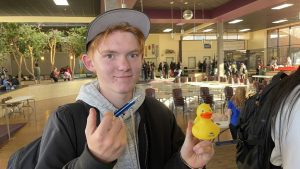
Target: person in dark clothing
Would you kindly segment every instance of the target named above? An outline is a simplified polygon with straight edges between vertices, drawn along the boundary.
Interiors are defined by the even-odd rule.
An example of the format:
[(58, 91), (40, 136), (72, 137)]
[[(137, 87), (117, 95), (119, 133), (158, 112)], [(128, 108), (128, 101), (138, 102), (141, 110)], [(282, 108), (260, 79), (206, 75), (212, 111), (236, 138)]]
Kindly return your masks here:
[[(86, 107), (87, 111), (70, 112), (67, 106), (62, 106), (51, 116), (42, 136), (38, 161), (35, 169), (56, 169), (60, 168), (89, 169), (137, 169), (141, 168), (156, 169), (174, 169), (203, 168), (211, 158), (214, 152), (211, 141), (201, 141), (193, 137), (191, 133), (193, 123), (189, 121), (185, 136), (178, 126), (172, 112), (157, 100), (145, 97), (145, 91), (137, 88), (136, 84), (139, 79), (142, 65), (145, 40), (149, 33), (150, 27), (149, 18), (143, 13), (133, 10), (123, 8), (109, 11), (97, 17), (89, 26), (86, 41), (87, 54), (83, 54), (83, 62), (88, 70), (97, 74), (97, 80), (90, 82), (82, 87), (76, 99)], [(132, 107), (126, 111), (124, 115), (116, 117), (110, 112), (115, 112), (134, 97), (138, 98)], [(73, 119), (78, 117), (82, 115), (83, 125), (75, 124)]]

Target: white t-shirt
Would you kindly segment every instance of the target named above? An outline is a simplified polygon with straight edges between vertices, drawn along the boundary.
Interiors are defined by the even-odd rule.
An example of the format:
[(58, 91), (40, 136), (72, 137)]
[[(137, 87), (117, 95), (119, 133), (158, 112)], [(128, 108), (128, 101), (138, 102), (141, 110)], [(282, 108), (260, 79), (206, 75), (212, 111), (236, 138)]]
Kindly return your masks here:
[[(283, 169), (300, 169), (300, 99), (299, 97), (292, 101), (292, 96), (294, 96), (296, 92), (300, 90), (300, 85), (298, 85), (292, 92), (283, 106), (276, 119), (275, 128), (275, 133), (273, 128), (272, 131), (272, 138), (275, 143), (275, 146), (272, 152), (270, 161), (274, 165), (283, 167)], [(284, 112), (289, 112), (288, 108), (289, 108), (293, 101), (295, 106), (292, 108), (290, 115)]]

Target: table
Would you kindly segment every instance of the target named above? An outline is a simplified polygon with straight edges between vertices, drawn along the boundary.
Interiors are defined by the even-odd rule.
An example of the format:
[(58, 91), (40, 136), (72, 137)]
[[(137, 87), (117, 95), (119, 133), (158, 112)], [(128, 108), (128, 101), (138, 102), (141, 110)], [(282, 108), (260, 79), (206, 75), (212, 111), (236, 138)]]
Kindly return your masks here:
[(258, 78), (269, 78), (269, 79), (273, 77), (274, 76), (266, 75), (254, 75), (251, 77)]
[[(10, 139), (10, 135), (9, 120), (9, 113), (7, 111), (7, 105), (17, 103), (21, 103), (22, 105), (23, 103), (22, 108), (26, 107), (31, 108), (31, 109), (35, 116), (35, 123), (36, 121), (36, 111), (35, 100), (33, 96), (20, 96), (13, 98), (9, 100), (5, 101), (5, 115), (7, 128), (8, 134), (9, 139)], [(30, 102), (34, 103), (33, 104), (33, 106), (30, 105)]]
[(217, 139), (216, 143), (214, 144), (219, 145), (226, 144), (230, 143), (230, 144), (234, 143), (234, 140), (224, 141), (220, 141), (220, 135), (226, 131), (230, 129), (229, 128), (230, 121), (229, 120), (223, 121), (214, 122), (220, 127), (221, 131), (218, 136)]

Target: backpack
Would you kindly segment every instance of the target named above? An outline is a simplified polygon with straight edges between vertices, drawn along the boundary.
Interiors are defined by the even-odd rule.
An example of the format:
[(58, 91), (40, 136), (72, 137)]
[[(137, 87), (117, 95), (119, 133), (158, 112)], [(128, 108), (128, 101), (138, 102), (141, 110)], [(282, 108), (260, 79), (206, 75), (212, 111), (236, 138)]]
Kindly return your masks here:
[[(27, 145), (19, 149), (11, 155), (8, 161), (7, 169), (34, 169), (36, 165), (38, 160), (39, 154), (40, 145), (42, 137), (38, 138)], [(82, 112), (87, 111), (89, 110), (89, 106), (84, 105), (81, 101), (77, 101), (77, 102), (65, 105), (69, 108), (71, 112), (75, 112), (79, 115), (86, 114), (84, 113), (78, 113), (78, 110), (81, 110)], [(80, 116), (76, 119), (78, 123), (78, 124), (82, 123), (82, 118)]]
[[(270, 156), (272, 152), (267, 152), (263, 152), (263, 146), (271, 146), (271, 151), (274, 147), (274, 143), (271, 137), (266, 137), (264, 133), (267, 132), (271, 132), (271, 127), (266, 125), (266, 120), (272, 116), (268, 113), (272, 106), (270, 103), (270, 98), (276, 93), (278, 89), (276, 87), (281, 83), (281, 79), (288, 75), (280, 72), (272, 78), (271, 82), (261, 91), (254, 95), (250, 97), (246, 100), (243, 108), (241, 111), (237, 128), (237, 133), (238, 137), (237, 144), (237, 153), (236, 160), (238, 169), (279, 169), (282, 167), (277, 167), (272, 165), (271, 163), (267, 164), (263, 164), (266, 160), (270, 160)], [(267, 153), (268, 156), (264, 155)], [(266, 167), (265, 165), (270, 165)]]

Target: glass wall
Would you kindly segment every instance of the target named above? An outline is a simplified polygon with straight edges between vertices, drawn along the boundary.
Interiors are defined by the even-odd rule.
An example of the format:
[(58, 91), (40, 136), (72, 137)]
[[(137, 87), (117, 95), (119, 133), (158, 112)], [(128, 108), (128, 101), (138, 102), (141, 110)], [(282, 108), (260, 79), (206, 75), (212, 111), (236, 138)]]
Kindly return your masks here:
[(277, 58), (279, 66), (280, 65), (285, 65), (286, 63), (287, 57), (290, 57), (292, 60), (292, 65), (296, 65), (300, 64), (300, 25), (296, 25), (298, 26), (294, 26), (283, 28), (268, 31), (268, 37), (267, 41), (268, 45), (267, 56), (267, 61), (269, 64), (273, 57)]

